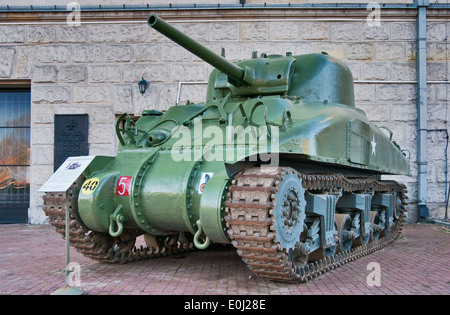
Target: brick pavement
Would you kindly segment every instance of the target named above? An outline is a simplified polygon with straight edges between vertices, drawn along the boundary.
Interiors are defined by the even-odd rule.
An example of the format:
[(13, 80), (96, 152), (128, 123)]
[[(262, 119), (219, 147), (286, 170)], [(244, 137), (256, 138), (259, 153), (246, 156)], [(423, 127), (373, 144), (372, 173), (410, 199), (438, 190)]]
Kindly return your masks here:
[[(147, 294), (182, 295), (190, 294), (201, 295), (258, 295), (262, 294), (279, 295), (317, 294), (338, 295), (389, 295), (393, 294), (412, 295), (432, 294), (437, 295), (450, 295), (450, 230), (437, 225), (425, 224), (406, 224), (400, 237), (393, 245), (345, 265), (307, 283), (290, 284), (273, 282), (253, 276), (235, 252), (230, 246), (215, 246), (205, 251), (199, 251), (171, 257), (164, 257), (121, 265), (106, 264), (93, 261), (71, 249), (71, 261), (81, 265), (81, 289), (91, 295), (123, 294), (128, 295)], [(32, 294), (45, 295), (53, 292), (64, 285), (64, 240), (49, 226), (23, 225), (0, 225), (0, 295), (27, 295)], [(367, 279), (372, 270), (367, 270), (367, 265), (372, 262), (378, 263), (381, 269), (380, 278), (380, 286), (368, 286)]]

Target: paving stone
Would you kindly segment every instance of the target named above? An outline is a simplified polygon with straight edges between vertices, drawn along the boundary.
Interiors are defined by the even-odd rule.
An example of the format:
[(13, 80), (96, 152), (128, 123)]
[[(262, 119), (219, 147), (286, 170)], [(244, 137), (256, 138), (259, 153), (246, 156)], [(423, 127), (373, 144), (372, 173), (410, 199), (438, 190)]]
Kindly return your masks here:
[[(395, 243), (383, 249), (342, 266), (309, 282), (289, 284), (273, 282), (254, 276), (245, 265), (232, 247), (219, 245), (213, 246), (206, 250), (130, 263), (122, 265), (106, 264), (94, 261), (71, 249), (71, 261), (80, 264), (80, 288), (90, 295), (190, 295), (200, 294), (205, 295), (312, 295), (421, 295), (425, 294), (442, 295), (450, 295), (450, 276), (448, 264), (450, 257), (450, 230), (438, 225), (426, 224), (405, 224), (401, 235)], [(50, 294), (64, 285), (64, 240), (48, 225), (12, 224), (14, 225), (0, 225), (0, 258), (2, 262), (0, 266), (0, 295)], [(379, 263), (380, 277), (379, 286), (369, 286), (367, 280), (370, 275), (371, 270), (367, 268), (370, 263)]]

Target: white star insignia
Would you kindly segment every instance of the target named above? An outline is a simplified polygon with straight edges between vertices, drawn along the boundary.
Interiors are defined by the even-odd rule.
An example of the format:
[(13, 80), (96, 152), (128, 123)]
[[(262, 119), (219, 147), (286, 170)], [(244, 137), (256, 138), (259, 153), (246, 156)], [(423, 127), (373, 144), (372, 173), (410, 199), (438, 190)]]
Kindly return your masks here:
[(371, 151), (372, 149), (371, 153), (372, 155), (376, 155), (376, 146), (377, 144), (375, 140), (375, 136), (373, 134), (373, 138), (371, 142), (370, 140), (371, 146)]

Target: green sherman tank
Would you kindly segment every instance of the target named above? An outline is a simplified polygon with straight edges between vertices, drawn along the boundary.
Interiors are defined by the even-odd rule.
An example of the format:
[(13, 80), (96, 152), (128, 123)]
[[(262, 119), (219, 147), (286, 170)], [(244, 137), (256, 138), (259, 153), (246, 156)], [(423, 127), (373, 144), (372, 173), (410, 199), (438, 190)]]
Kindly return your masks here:
[[(249, 268), (259, 276), (282, 281), (305, 281), (334, 268), (392, 243), (399, 235), (404, 217), (406, 194), (405, 186), (394, 181), (381, 180), (382, 174), (409, 175), (409, 163), (399, 146), (392, 139), (392, 132), (382, 131), (369, 121), (363, 111), (355, 107), (352, 73), (345, 64), (326, 53), (298, 55), (270, 55), (253, 53), (250, 59), (230, 62), (185, 35), (154, 14), (147, 19), (150, 26), (213, 66), (204, 103), (172, 106), (165, 112), (147, 109), (135, 123), (126, 113), (119, 118), (116, 129), (120, 144), (116, 157), (95, 156), (66, 192), (58, 193), (47, 191), (44, 197), (45, 211), (57, 231), (64, 234), (64, 209), (68, 208), (71, 216), (70, 229), (71, 245), (86, 256), (103, 262), (122, 263), (195, 249), (205, 249), (212, 243), (232, 244)], [(145, 246), (136, 246), (137, 237)]]

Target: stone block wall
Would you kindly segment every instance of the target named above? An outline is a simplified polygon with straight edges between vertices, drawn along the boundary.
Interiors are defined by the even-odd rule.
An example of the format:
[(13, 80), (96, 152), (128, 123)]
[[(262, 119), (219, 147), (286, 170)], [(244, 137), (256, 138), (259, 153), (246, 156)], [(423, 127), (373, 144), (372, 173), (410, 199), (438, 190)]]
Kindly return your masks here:
[[(35, 23), (28, 25), (0, 25), (0, 80), (31, 80), (31, 200), (29, 218), (31, 223), (44, 223), (45, 219), (42, 210), (42, 195), (37, 191), (53, 172), (53, 131), (55, 114), (89, 113), (89, 147), (91, 155), (115, 155), (117, 145), (114, 128), (116, 115), (125, 112), (138, 115), (145, 109), (164, 110), (175, 104), (179, 81), (206, 82), (212, 67), (148, 27), (144, 22), (87, 23), (77, 27), (63, 24)], [(234, 60), (251, 57), (252, 50), (269, 54), (291, 52), (295, 55), (324, 51), (343, 60), (352, 70), (355, 81), (355, 96), (357, 106), (366, 112), (370, 120), (379, 126), (386, 126), (394, 132), (393, 139), (409, 153), (413, 176), (396, 178), (408, 185), (410, 206), (409, 221), (415, 221), (418, 217), (414, 206), (417, 199), (417, 157), (416, 62), (416, 24), (414, 19), (393, 19), (382, 21), (380, 26), (369, 26), (364, 19), (346, 19), (344, 15), (336, 15), (336, 20), (311, 18), (263, 21), (259, 20), (173, 21), (173, 25), (218, 53), (225, 46), (227, 59)], [(429, 20), (427, 27), (428, 53), (429, 106), (428, 115), (429, 129), (447, 129), (449, 97), (449, 73), (450, 48), (447, 40), (450, 33), (450, 22), (441, 20)], [(445, 184), (445, 158), (446, 139), (444, 132), (430, 132), (428, 139), (429, 152), (428, 181), (429, 189), (428, 200), (431, 217), (443, 217)], [(195, 102), (203, 101), (206, 89), (204, 84), (182, 85), (181, 104), (187, 100)], [(139, 93), (137, 82), (143, 77), (151, 84), (144, 96)]]

